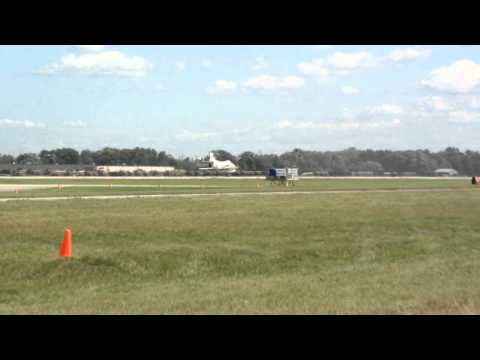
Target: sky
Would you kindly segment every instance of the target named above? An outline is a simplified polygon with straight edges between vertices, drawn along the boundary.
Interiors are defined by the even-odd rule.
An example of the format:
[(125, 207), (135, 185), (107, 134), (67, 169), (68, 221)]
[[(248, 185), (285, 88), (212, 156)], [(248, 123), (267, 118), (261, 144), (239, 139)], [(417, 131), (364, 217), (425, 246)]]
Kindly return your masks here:
[(360, 149), (428, 149), (436, 151), (452, 146), (462, 149), (480, 150), (480, 52), (480, 46), (378, 46), (297, 45), (293, 46), (170, 46), (64, 45), (36, 46), (0, 46), (0, 153), (18, 154), (62, 147), (96, 150), (106, 147), (150, 147), (179, 156), (204, 156), (212, 149), (223, 149), (237, 155), (244, 151), (279, 154), (296, 148), (307, 150), (340, 150), (352, 147)]

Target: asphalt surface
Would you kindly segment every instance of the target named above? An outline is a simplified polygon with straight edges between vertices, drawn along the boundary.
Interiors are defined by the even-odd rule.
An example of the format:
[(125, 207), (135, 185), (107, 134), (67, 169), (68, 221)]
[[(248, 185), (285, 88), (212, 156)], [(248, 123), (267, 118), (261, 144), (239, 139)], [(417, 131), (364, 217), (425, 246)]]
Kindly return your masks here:
[(381, 190), (330, 190), (308, 191), (290, 191), (286, 192), (282, 191), (260, 192), (242, 192), (220, 193), (210, 193), (196, 194), (192, 193), (188, 194), (162, 194), (140, 195), (103, 195), (81, 196), (49, 197), (10, 198), (6, 198), (0, 199), (0, 202), (19, 201), (51, 201), (74, 200), (104, 200), (127, 199), (131, 199), (140, 198), (144, 199), (167, 198), (191, 198), (200, 197), (237, 196), (267, 196), (290, 195), (300, 195), (305, 194), (312, 195), (335, 194), (362, 193), (411, 193), (434, 192), (448, 192), (471, 191), (474, 189), (440, 189), (403, 189)]

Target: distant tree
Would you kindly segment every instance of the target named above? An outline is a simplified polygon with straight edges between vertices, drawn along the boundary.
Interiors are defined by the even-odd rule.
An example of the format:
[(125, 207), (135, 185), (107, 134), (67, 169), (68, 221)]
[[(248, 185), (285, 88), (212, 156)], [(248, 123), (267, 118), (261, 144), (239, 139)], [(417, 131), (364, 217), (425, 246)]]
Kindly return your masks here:
[(470, 151), (466, 151), (466, 155), (468, 156), (471, 161), (472, 170), (472, 176), (476, 176), (480, 175), (480, 153), (478, 152)]
[(51, 151), (43, 150), (39, 153), (39, 158), (41, 163), (44, 164), (55, 164), (56, 162), (56, 156), (55, 151)]
[[(249, 170), (252, 171), (260, 171), (264, 172), (268, 171), (268, 169), (273, 167), (276, 168), (284, 167), (284, 164), (278, 155), (266, 154), (254, 154), (253, 161), (250, 163), (252, 167)], [(249, 169), (244, 169), (245, 171)], [(247, 155), (250, 156), (252, 155)]]
[[(296, 167), (301, 172), (327, 172), (332, 175), (348, 175), (351, 171), (396, 172), (415, 172), (420, 175), (429, 175), (439, 168), (453, 168), (463, 175), (480, 175), (480, 152), (468, 150), (464, 152), (454, 147), (449, 147), (442, 151), (432, 152), (427, 149), (398, 151), (386, 150), (360, 150), (352, 147), (341, 151), (307, 151), (297, 148), (279, 155), (258, 153), (246, 151), (236, 156), (225, 150), (215, 150), (214, 152), (218, 160), (230, 160), (236, 164), (244, 171), (260, 171), (265, 172), (271, 167)], [(0, 155), (0, 164), (10, 164), (14, 162), (20, 165), (51, 164), (79, 164), (118, 165), (171, 166), (190, 174), (198, 174), (198, 168), (205, 165), (192, 158), (175, 157), (163, 151), (158, 152), (154, 149), (137, 147), (131, 149), (127, 148), (122, 149), (106, 147), (98, 151), (84, 150), (79, 153), (75, 149), (67, 148), (51, 150), (42, 150), (39, 154), (27, 153), (14, 157), (10, 155)]]
[(419, 150), (417, 151), (416, 152), (416, 167), (415, 172), (420, 175), (432, 175), (434, 172), (438, 167), (437, 161), (436, 160), (428, 150)]
[(217, 160), (222, 161), (230, 160), (231, 161), (235, 164), (238, 164), (238, 161), (236, 157), (230, 153), (224, 150), (214, 150), (213, 153), (214, 153)]
[(5, 155), (0, 154), (0, 164), (10, 164), (15, 161), (15, 158), (11, 155), (3, 154)]
[(376, 173), (381, 173), (384, 171), (383, 167), (379, 162), (373, 161), (362, 161), (364, 162), (359, 162), (357, 166), (355, 167), (357, 172), (358, 171), (366, 171)]
[(131, 158), (127, 161), (128, 164), (135, 165), (154, 165), (157, 161), (157, 154), (156, 150), (148, 148), (141, 148), (137, 147), (132, 150), (131, 150), (130, 154)]
[(82, 150), (80, 154), (80, 163), (86, 165), (90, 165), (94, 163), (95, 163), (95, 153), (89, 150)]
[(464, 174), (465, 172), (463, 160), (464, 155), (458, 148), (452, 147), (448, 147), (442, 152), (440, 152), (440, 155), (446, 159), (451, 165), (451, 167), (458, 171), (459, 173)]
[(470, 151), (466, 151), (462, 159), (462, 162), (463, 174), (466, 175), (470, 176), (474, 176), (475, 172), (474, 163), (474, 153)]
[(26, 165), (35, 165), (40, 163), (40, 159), (38, 158), (37, 154), (33, 153), (23, 153), (25, 154), (20, 154), (15, 160), (17, 164)]
[(247, 151), (239, 155), (238, 160), (238, 164), (241, 170), (252, 171), (256, 171), (257, 169), (257, 161), (256, 156), (257, 155), (252, 152)]
[(187, 175), (195, 175), (196, 171), (199, 167), (198, 163), (195, 160), (188, 157), (184, 157), (186, 158), (181, 158), (177, 160), (176, 160), (178, 168), (179, 168), (183, 169), (187, 171)]
[(57, 164), (78, 164), (80, 159), (80, 157), (79, 153), (75, 149), (69, 148), (62, 148), (54, 150), (55, 159)]
[(156, 164), (160, 166), (172, 166), (176, 167), (178, 166), (178, 162), (172, 155), (168, 154), (164, 151), (162, 151), (158, 153), (156, 161)]
[(99, 165), (119, 165), (120, 163), (116, 161), (119, 157), (118, 154), (119, 150), (117, 149), (107, 147), (97, 151), (93, 154), (94, 160), (95, 163)]
[(330, 174), (340, 176), (346, 175), (349, 175), (349, 171), (347, 166), (342, 156), (340, 155), (335, 155), (332, 158)]

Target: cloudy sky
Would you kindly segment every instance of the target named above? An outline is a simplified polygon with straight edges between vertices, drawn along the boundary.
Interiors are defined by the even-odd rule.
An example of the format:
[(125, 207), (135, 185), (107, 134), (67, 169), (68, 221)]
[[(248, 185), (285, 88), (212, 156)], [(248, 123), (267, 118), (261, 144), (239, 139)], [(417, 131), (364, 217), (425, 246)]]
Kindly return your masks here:
[(480, 151), (480, 47), (474, 46), (135, 46), (66, 45), (62, 46), (0, 46), (0, 153), (16, 154), (60, 147), (99, 149), (106, 146), (119, 147), (153, 147), (176, 155), (202, 156), (211, 149), (222, 148), (236, 154), (246, 150), (280, 153), (297, 147), (316, 150), (338, 150), (353, 146), (362, 149), (442, 149), (449, 146)]

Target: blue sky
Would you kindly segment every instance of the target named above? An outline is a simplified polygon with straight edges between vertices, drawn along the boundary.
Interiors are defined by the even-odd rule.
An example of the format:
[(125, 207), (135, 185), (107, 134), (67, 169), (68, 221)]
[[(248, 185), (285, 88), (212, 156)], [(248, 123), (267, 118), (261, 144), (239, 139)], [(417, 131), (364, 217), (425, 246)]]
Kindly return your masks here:
[(477, 133), (480, 129), (480, 47), (476, 46), (201, 46), (124, 46), (86, 45), (38, 46), (0, 46), (0, 153), (16, 154), (60, 147), (99, 149), (106, 146), (119, 147), (141, 146), (164, 150), (178, 156), (203, 156), (211, 149), (222, 148), (235, 154), (248, 150), (279, 153), (298, 147), (315, 150), (339, 150), (352, 146), (362, 149), (442, 149), (448, 146), (480, 150)]

